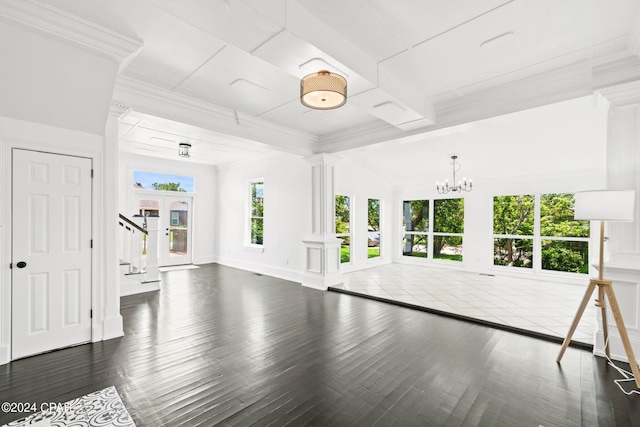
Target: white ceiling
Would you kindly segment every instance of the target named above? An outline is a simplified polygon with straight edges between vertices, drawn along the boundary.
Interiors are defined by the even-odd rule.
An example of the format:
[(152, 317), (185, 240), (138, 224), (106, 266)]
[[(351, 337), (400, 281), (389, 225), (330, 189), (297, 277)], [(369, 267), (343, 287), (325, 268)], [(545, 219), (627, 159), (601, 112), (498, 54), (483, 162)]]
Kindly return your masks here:
[[(600, 86), (640, 77), (638, 0), (344, 0), (38, 0), (105, 28), (141, 41), (144, 46), (122, 66), (119, 85), (138, 83), (184, 99), (190, 98), (229, 114), (224, 126), (221, 119), (180, 125), (174, 121), (187, 121), (183, 115), (151, 117), (142, 104), (129, 106), (131, 111), (122, 118), (121, 145), (123, 150), (161, 157), (175, 158), (178, 140), (192, 142), (195, 161), (217, 164), (274, 152), (296, 152), (271, 132), (275, 129), (287, 135), (302, 135), (312, 143), (304, 150), (336, 152), (418, 134), (445, 127), (591, 93)], [(345, 107), (328, 111), (310, 111), (299, 102), (299, 79), (324, 67), (347, 76), (349, 97)]]

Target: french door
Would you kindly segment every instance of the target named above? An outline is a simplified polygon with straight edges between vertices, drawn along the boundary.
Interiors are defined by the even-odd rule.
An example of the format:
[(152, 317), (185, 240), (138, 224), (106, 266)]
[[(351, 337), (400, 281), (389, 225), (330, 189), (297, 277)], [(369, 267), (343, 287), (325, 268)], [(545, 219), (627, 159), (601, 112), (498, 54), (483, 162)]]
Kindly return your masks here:
[(173, 195), (139, 194), (137, 198), (137, 210), (140, 215), (147, 216), (159, 216), (159, 237), (158, 258), (160, 266), (172, 266), (192, 263), (192, 251), (191, 246), (193, 230), (191, 225), (192, 209), (192, 198)]
[(14, 149), (12, 155), (12, 308), (12, 359), (91, 341), (91, 237), (92, 159), (18, 149)]

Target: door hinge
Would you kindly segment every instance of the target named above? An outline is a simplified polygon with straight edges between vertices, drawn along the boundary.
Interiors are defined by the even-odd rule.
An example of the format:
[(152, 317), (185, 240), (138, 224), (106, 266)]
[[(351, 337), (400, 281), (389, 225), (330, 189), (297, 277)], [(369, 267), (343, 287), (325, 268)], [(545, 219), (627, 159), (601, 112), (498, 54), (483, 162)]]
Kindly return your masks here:
[(92, 250), (93, 246), (93, 239), (91, 239), (90, 242), (90, 247)]
[(93, 180), (94, 176), (94, 169), (91, 169), (90, 174), (91, 172), (91, 177)]
[(12, 263), (10, 263), (10, 269), (12, 269)]
[(93, 316), (93, 311), (91, 308), (90, 313), (90, 317), (92, 320)]

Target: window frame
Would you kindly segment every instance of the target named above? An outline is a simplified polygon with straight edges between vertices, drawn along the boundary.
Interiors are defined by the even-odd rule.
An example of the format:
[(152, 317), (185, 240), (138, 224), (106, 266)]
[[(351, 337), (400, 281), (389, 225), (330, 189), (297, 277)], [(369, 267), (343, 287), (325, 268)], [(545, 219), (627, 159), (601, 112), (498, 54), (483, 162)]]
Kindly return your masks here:
[[(265, 194), (265, 183), (263, 178), (256, 178), (248, 181), (248, 190), (247, 205), (246, 209), (247, 213), (245, 216), (246, 220), (245, 231), (245, 239), (244, 246), (248, 249), (263, 251), (264, 247), (264, 233), (265, 203), (266, 199)], [(257, 216), (253, 215), (253, 197), (254, 187), (257, 183), (262, 185), (262, 216)], [(262, 222), (262, 243), (253, 243), (253, 231), (252, 224), (258, 220)]]
[[(374, 262), (381, 259), (383, 255), (382, 244), (383, 239), (382, 226), (381, 227), (383, 214), (382, 199), (373, 197), (367, 197), (367, 219), (366, 224), (367, 228), (366, 233), (367, 242), (366, 246), (367, 262)], [(369, 237), (369, 228), (370, 224), (369, 209), (369, 205), (371, 200), (376, 200), (378, 203), (378, 229), (373, 232), (378, 234), (378, 245), (373, 247), (378, 247), (378, 255), (373, 256), (369, 258), (369, 250), (370, 246), (368, 245)]]
[[(353, 252), (352, 237), (353, 229), (352, 227), (354, 214), (353, 205), (353, 198), (351, 195), (341, 194), (334, 194), (334, 232), (336, 237), (342, 240), (344, 237), (348, 238), (349, 244), (349, 260), (345, 262), (340, 261), (339, 265), (348, 265), (353, 264)], [(347, 198), (348, 202), (349, 217), (348, 220), (348, 228), (349, 232), (345, 233), (338, 233), (337, 228), (335, 211), (337, 211), (337, 205), (336, 201), (337, 197), (343, 197)], [(341, 246), (342, 249), (342, 243)]]
[[(520, 239), (532, 240), (532, 256), (531, 267), (500, 265), (495, 264), (495, 258), (492, 264), (492, 268), (517, 272), (526, 272), (548, 274), (569, 275), (573, 277), (584, 277), (589, 274), (590, 267), (588, 262), (589, 252), (589, 243), (591, 240), (591, 227), (589, 224), (589, 232), (587, 237), (561, 236), (550, 236), (542, 235), (541, 226), (542, 219), (541, 214), (542, 197), (548, 195), (575, 194), (575, 192), (562, 191), (564, 192), (554, 192), (498, 195), (492, 197), (492, 215), (495, 208), (495, 197), (508, 196), (533, 196), (534, 209), (533, 212), (533, 235), (517, 234), (495, 234), (492, 225), (492, 254), (495, 250), (494, 243), (496, 239), (506, 238), (515, 240)], [(587, 244), (587, 271), (582, 273), (578, 272), (548, 269), (543, 268), (542, 255), (543, 248), (541, 243), (545, 241), (584, 242)]]

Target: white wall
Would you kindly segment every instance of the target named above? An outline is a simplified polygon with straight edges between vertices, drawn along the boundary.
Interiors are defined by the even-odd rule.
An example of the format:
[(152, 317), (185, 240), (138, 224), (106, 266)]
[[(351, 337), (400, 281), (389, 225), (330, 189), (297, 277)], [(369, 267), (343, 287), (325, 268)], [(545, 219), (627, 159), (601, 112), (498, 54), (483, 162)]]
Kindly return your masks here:
[[(235, 163), (220, 167), (218, 172), (219, 188), (217, 195), (218, 204), (217, 261), (222, 264), (270, 275), (294, 281), (301, 282), (306, 260), (302, 241), (311, 231), (311, 167), (302, 157), (284, 154), (256, 161)], [(264, 180), (264, 247), (261, 251), (245, 245), (249, 211), (249, 181), (260, 178)]]
[[(491, 274), (528, 275), (533, 273), (527, 269), (493, 267), (492, 213), (494, 195), (559, 193), (605, 188), (607, 182), (606, 151), (606, 133), (607, 103), (599, 98), (587, 97), (489, 119), (465, 126), (464, 130), (424, 142), (439, 156), (439, 166), (433, 166), (432, 160), (424, 156), (427, 172), (421, 171), (421, 178), (409, 179), (398, 185), (393, 208), (395, 219), (395, 237), (400, 242), (402, 238), (402, 211), (401, 204), (403, 200), (459, 197), (459, 193), (436, 194), (435, 181), (451, 180), (452, 170), (447, 157), (441, 154), (448, 149), (459, 155), (462, 168), (457, 177), (465, 175), (473, 179), (474, 187), (472, 191), (461, 195), (465, 198), (464, 258), (462, 263), (440, 260), (428, 260), (401, 256), (400, 244), (394, 247), (395, 261), (460, 269)], [(539, 272), (537, 278), (583, 283), (584, 279), (572, 274)]]
[[(215, 167), (184, 161), (177, 159), (173, 161), (144, 156), (139, 156), (121, 153), (119, 159), (119, 175), (118, 185), (119, 191), (119, 212), (130, 217), (138, 212), (136, 204), (136, 194), (142, 194), (146, 192), (133, 189), (133, 170), (140, 171), (162, 173), (185, 176), (193, 176), (195, 180), (195, 193), (180, 193), (179, 195), (193, 196), (193, 214), (192, 218), (193, 226), (192, 245), (193, 263), (198, 264), (210, 263), (215, 261), (216, 221), (217, 180)], [(175, 194), (170, 192), (161, 192), (165, 194)], [(160, 192), (147, 191), (151, 194)]]

